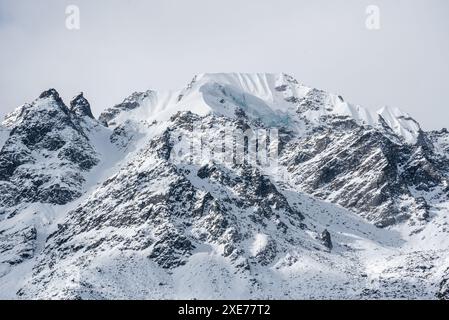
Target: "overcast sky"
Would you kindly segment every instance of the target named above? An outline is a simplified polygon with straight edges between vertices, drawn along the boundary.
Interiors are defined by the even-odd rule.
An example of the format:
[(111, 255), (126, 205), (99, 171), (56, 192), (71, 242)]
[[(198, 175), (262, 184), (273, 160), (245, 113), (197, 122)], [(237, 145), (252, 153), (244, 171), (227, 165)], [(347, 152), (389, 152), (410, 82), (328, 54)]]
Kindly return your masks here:
[[(384, 105), (396, 106), (408, 112), (419, 121), (425, 129), (435, 129), (449, 126), (449, 1), (445, 0), (219, 0), (70, 0), (0, 0), (0, 117), (21, 104), (34, 100), (44, 89), (55, 87), (66, 101), (81, 90), (91, 103), (95, 115), (120, 101), (134, 91), (150, 89), (160, 90), (177, 89), (186, 85), (195, 74), (206, 72), (287, 72), (303, 83), (342, 95), (349, 101), (375, 110)], [(71, 31), (66, 28), (66, 7), (69, 3), (80, 7), (80, 31)], [(368, 5), (377, 5), (380, 9), (380, 31), (368, 30), (365, 25), (366, 15), (365, 10)]]

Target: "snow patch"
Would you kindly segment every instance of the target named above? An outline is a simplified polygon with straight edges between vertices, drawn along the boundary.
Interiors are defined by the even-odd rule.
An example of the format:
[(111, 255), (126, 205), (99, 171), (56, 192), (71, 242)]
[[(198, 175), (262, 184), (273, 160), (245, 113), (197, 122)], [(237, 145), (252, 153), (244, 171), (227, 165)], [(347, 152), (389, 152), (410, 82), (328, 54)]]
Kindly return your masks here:
[(256, 256), (265, 249), (268, 243), (268, 236), (265, 234), (259, 233), (255, 235), (254, 240), (252, 243), (250, 250), (252, 256)]

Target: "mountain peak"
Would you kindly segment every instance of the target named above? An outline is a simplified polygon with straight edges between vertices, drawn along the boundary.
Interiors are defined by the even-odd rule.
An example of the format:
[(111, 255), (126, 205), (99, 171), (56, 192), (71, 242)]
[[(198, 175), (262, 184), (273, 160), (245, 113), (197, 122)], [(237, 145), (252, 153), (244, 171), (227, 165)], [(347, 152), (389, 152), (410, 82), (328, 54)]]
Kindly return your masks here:
[(34, 107), (40, 109), (51, 109), (57, 107), (59, 107), (64, 113), (68, 114), (69, 110), (68, 108), (63, 101), (59, 94), (57, 90), (53, 88), (51, 88), (41, 93), (37, 99), (31, 104), (31, 107)]
[(352, 104), (347, 101), (340, 95), (300, 84), (294, 77), (285, 73), (202, 73), (194, 76), (187, 86), (178, 91), (157, 93), (153, 91), (134, 93), (120, 104), (106, 110), (99, 118), (102, 123), (114, 125), (121, 122), (125, 119), (132, 118), (137, 120), (160, 121), (167, 120), (179, 111), (190, 111), (202, 116), (212, 113), (218, 115), (234, 118), (237, 110), (242, 110), (251, 120), (259, 120), (267, 126), (293, 126), (293, 130), (303, 131), (295, 119), (298, 115), (312, 125), (322, 125), (326, 119), (352, 119), (361, 125), (390, 127), (393, 133), (403, 137), (405, 141), (412, 144), (416, 143), (420, 129), (419, 124), (408, 115), (395, 108), (386, 107), (376, 113), (361, 106)]
[(291, 76), (285, 73), (240, 73), (232, 72), (230, 73), (204, 73), (196, 75), (193, 79), (191, 83), (198, 82), (216, 82), (218, 83), (232, 85), (236, 87), (241, 87), (250, 91), (263, 92), (269, 89), (272, 84), (280, 85), (288, 83), (293, 84), (298, 84), (298, 81)]
[(69, 110), (63, 101), (58, 92), (53, 88), (51, 88), (45, 91), (44, 91), (31, 103), (26, 103), (18, 107), (14, 110), (6, 115), (2, 124), (4, 126), (7, 128), (11, 128), (15, 126), (22, 121), (23, 117), (27, 116), (30, 112), (37, 111), (41, 111), (58, 110), (68, 115), (69, 114)]
[(80, 93), (74, 97), (70, 103), (70, 111), (81, 117), (87, 116), (88, 117), (94, 119), (94, 117), (91, 111), (91, 108), (89, 103), (87, 99), (84, 96), (82, 91), (81, 93)]
[(39, 95), (39, 99), (42, 99), (50, 97), (54, 98), (56, 100), (60, 99), (59, 93), (58, 93), (56, 89), (52, 88), (49, 89), (43, 92)]
[(100, 123), (107, 127), (117, 125), (117, 123), (120, 123), (120, 119), (122, 115), (136, 110), (137, 109), (150, 109), (154, 105), (157, 98), (157, 93), (152, 90), (147, 90), (143, 92), (135, 92), (123, 100), (123, 102), (105, 110), (100, 114), (99, 119)]
[(380, 123), (385, 123), (393, 132), (399, 136), (403, 137), (407, 142), (412, 144), (416, 143), (417, 139), (419, 135), (422, 131), (420, 126), (418, 122), (414, 119), (407, 113), (402, 111), (396, 107), (385, 106), (377, 111)]

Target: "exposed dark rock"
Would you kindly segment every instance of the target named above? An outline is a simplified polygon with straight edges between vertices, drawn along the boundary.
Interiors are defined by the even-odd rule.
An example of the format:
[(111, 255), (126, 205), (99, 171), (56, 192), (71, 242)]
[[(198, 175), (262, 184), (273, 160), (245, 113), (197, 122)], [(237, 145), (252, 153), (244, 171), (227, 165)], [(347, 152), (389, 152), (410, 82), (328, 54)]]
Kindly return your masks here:
[[(9, 136), (0, 152), (0, 182), (0, 190), (4, 192), (4, 196), (0, 201), (0, 205), (11, 206), (27, 202), (38, 202), (60, 204), (64, 204), (73, 200), (81, 195), (80, 188), (84, 180), (79, 170), (86, 171), (92, 168), (99, 161), (85, 133), (77, 121), (72, 120), (73, 115), (64, 104), (55, 89), (51, 89), (39, 95), (41, 96), (17, 115), (16, 121), (10, 123), (11, 131)], [(45, 165), (37, 158), (44, 158), (48, 159)]]
[(257, 261), (262, 265), (265, 266), (269, 265), (276, 257), (277, 253), (277, 247), (276, 242), (271, 239), (270, 239), (265, 247), (256, 256)]
[(333, 246), (330, 233), (329, 232), (326, 228), (320, 235), (320, 239), (325, 247), (330, 250), (334, 249), (333, 248)]
[(77, 116), (82, 117), (86, 116), (90, 118), (94, 119), (89, 102), (85, 98), (82, 93), (81, 93), (74, 97), (70, 103), (70, 111), (77, 115)]
[[(449, 300), (449, 278), (444, 278), (441, 282), (439, 286), (439, 291), (437, 294), (437, 298), (441, 300)], [(448, 272), (449, 270), (449, 269), (447, 270)]]
[(106, 126), (112, 126), (117, 124), (114, 120), (117, 116), (123, 112), (127, 112), (139, 108), (145, 100), (150, 99), (155, 93), (150, 90), (145, 92), (136, 92), (127, 98), (121, 103), (111, 108), (106, 109), (98, 118), (99, 122)]

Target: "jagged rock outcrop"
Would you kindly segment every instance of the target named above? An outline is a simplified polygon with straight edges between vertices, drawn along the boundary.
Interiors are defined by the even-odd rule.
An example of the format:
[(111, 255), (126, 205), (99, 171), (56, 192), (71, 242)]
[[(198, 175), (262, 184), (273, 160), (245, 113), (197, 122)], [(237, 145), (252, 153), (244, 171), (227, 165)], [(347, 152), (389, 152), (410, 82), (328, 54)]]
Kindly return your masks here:
[(74, 97), (70, 103), (70, 111), (75, 114), (79, 117), (83, 117), (86, 116), (92, 119), (94, 119), (89, 102), (87, 100), (84, 96), (83, 93), (79, 93), (78, 95)]
[(99, 122), (106, 126), (113, 126), (117, 125), (116, 119), (121, 114), (131, 111), (140, 107), (148, 105), (153, 103), (154, 99), (156, 99), (155, 92), (150, 90), (144, 92), (136, 92), (131, 95), (125, 99), (122, 103), (118, 104), (111, 108), (106, 109), (99, 117)]
[(333, 246), (330, 233), (329, 232), (326, 228), (321, 234), (320, 237), (320, 239), (325, 247), (330, 250), (332, 250)]
[(14, 120), (7, 123), (11, 131), (9, 136), (0, 152), (0, 188), (3, 195), (0, 203), (5, 206), (12, 206), (29, 202), (64, 204), (81, 195), (80, 191), (83, 180), (82, 172), (90, 169), (99, 161), (85, 134), (82, 129), (74, 120), (78, 115), (70, 111), (53, 88), (42, 93), (39, 98), (31, 104), (20, 109), (20, 113)]
[(439, 286), (439, 290), (437, 294), (438, 299), (445, 300), (449, 300), (449, 278), (448, 273), (449, 275), (449, 269), (447, 269), (445, 273), (445, 275), (441, 282)]
[[(289, 171), (294, 175), (294, 179), (300, 187), (321, 198), (336, 202), (361, 214), (381, 226), (386, 226), (414, 216), (418, 219), (425, 219), (428, 215), (425, 204), (421, 207), (421, 202), (426, 201), (422, 198), (416, 198), (412, 195), (411, 188), (418, 190), (429, 190), (445, 184), (447, 180), (444, 172), (448, 166), (446, 160), (439, 161), (426, 156), (426, 152), (422, 148), (398, 145), (382, 135), (372, 130), (358, 129), (352, 130), (333, 131), (325, 130), (319, 134), (301, 139), (285, 147), (289, 152), (284, 159)], [(408, 208), (404, 207), (404, 202), (413, 207)]]
[(64, 205), (76, 199), (82, 195), (86, 173), (99, 162), (98, 156), (91, 144), (81, 124), (81, 117), (89, 114), (81, 114), (80, 110), (88, 111), (89, 104), (84, 98), (78, 97), (69, 109), (63, 102), (56, 90), (52, 89), (43, 92), (33, 103), (24, 105), (6, 117), (4, 124), (9, 129), (9, 134), (0, 152), (0, 218), (2, 222), (0, 229), (1, 242), (0, 247), (0, 262), (15, 265), (33, 257), (36, 248), (37, 232), (34, 223), (26, 224), (27, 218), (20, 219), (28, 210), (30, 214), (37, 215), (42, 214), (38, 208), (32, 208), (41, 204), (58, 205)]

